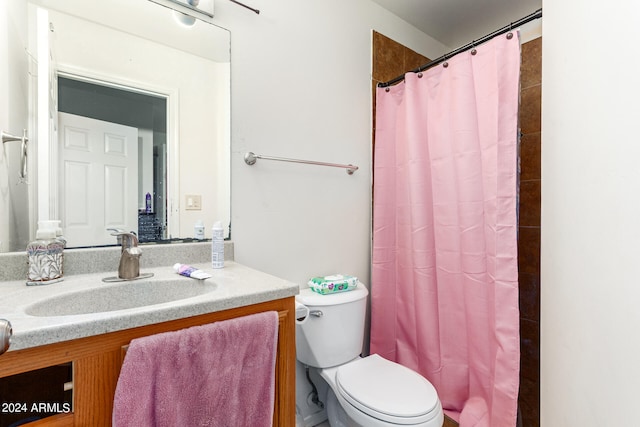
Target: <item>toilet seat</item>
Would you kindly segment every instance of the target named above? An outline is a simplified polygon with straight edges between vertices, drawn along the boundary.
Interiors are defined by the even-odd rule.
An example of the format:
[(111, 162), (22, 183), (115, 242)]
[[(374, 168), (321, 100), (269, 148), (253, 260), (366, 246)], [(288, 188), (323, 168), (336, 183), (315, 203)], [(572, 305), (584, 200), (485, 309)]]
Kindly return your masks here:
[(375, 354), (347, 364), (338, 368), (336, 374), (336, 383), (338, 392), (351, 405), (372, 417), (391, 423), (402, 425), (418, 424), (426, 422), (438, 415), (439, 400), (435, 389), (432, 384), (419, 374), (403, 366), (385, 359)]

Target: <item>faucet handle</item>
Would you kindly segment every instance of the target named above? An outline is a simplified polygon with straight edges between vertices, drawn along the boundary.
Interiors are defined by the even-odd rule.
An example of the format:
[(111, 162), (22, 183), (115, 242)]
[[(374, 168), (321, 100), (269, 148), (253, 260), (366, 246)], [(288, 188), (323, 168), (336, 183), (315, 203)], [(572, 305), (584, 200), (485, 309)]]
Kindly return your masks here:
[(122, 245), (122, 233), (126, 232), (125, 231), (121, 229), (113, 228), (107, 228), (106, 230), (111, 232), (111, 235), (117, 237), (117, 243), (118, 245)]
[(108, 228), (107, 231), (112, 231), (111, 235), (117, 237), (117, 241), (119, 245), (123, 246), (123, 250), (127, 247), (137, 247), (138, 243), (137, 233), (133, 231), (128, 232), (121, 229), (113, 228)]

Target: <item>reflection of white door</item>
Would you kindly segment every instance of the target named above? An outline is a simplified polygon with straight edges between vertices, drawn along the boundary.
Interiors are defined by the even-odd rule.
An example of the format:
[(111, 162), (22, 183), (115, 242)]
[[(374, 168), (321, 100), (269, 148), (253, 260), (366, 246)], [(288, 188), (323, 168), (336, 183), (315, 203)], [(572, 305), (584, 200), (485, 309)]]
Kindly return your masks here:
[(66, 238), (70, 247), (115, 244), (117, 240), (105, 229), (116, 228), (137, 232), (138, 216), (138, 177), (137, 173), (138, 151), (138, 130), (135, 128), (88, 118), (59, 112), (60, 168), (60, 214)]

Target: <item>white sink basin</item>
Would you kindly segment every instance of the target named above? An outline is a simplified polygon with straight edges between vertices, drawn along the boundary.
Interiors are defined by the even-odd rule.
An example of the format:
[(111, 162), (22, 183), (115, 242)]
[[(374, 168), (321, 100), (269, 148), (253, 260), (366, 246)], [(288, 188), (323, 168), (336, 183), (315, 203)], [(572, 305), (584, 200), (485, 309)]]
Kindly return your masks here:
[(216, 285), (212, 281), (177, 278), (173, 280), (132, 281), (106, 285), (102, 284), (90, 289), (52, 296), (25, 307), (25, 313), (32, 316), (46, 317), (85, 314), (115, 311), (148, 306), (181, 300), (205, 294), (216, 290)]

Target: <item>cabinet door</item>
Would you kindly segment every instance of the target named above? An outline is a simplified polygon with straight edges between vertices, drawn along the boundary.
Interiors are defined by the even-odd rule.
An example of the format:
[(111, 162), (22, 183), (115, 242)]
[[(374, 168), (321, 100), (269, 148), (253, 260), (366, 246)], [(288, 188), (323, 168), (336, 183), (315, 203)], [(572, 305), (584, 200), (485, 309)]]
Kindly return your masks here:
[(74, 384), (76, 391), (74, 397), (74, 404), (75, 426), (111, 426), (111, 416), (113, 408), (113, 399), (122, 361), (120, 348), (76, 360), (74, 364)]
[(58, 365), (0, 378), (0, 427), (7, 427), (18, 422), (33, 421), (47, 418), (59, 414), (70, 413), (72, 409), (72, 363), (65, 363)]

